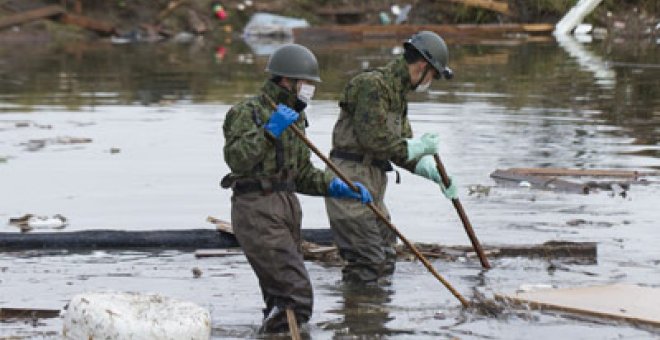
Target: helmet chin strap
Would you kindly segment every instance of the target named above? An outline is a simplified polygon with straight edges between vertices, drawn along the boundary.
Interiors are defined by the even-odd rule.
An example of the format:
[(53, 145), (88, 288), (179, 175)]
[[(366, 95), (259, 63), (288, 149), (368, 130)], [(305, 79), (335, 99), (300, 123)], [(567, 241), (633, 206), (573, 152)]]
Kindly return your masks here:
[(428, 72), (431, 67), (431, 65), (427, 63), (424, 68), (424, 70), (421, 76), (417, 82), (418, 83), (414, 84), (413, 89), (414, 90), (420, 85), (426, 76)]

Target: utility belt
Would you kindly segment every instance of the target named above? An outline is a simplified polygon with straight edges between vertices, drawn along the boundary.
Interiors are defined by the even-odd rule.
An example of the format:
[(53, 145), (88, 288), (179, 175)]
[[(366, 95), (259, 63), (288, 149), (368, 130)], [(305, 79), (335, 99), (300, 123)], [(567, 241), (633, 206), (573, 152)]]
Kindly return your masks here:
[(268, 195), (279, 191), (296, 192), (295, 180), (295, 176), (289, 176), (279, 177), (281, 176), (266, 178), (232, 178), (229, 174), (221, 180), (221, 187), (226, 188), (231, 188), (236, 196), (254, 192), (260, 192), (264, 195)]
[[(360, 154), (333, 149), (330, 153), (330, 156), (334, 158), (352, 161), (355, 162), (362, 163), (365, 161), (366, 155)], [(394, 169), (391, 164), (389, 160), (384, 160), (374, 159), (369, 162), (369, 164), (378, 168), (385, 172), (393, 171)]]

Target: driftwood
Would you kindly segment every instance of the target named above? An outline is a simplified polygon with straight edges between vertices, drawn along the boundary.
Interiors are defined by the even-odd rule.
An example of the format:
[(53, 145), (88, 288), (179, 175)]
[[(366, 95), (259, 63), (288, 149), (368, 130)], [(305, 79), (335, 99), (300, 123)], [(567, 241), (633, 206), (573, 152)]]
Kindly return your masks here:
[[(597, 262), (597, 243), (593, 242), (549, 241), (539, 245), (484, 245), (483, 248), (489, 258), (519, 257), (568, 260), (572, 262), (587, 264), (592, 264)], [(428, 257), (444, 259), (450, 261), (454, 261), (461, 257), (466, 257), (471, 258), (477, 256), (472, 247), (468, 246), (446, 246), (435, 244), (418, 243), (416, 245), (424, 255)], [(398, 257), (409, 258), (411, 257), (404, 247), (397, 247)]]
[(493, 11), (509, 16), (513, 15), (512, 14), (509, 9), (508, 3), (505, 1), (483, 0), (450, 0), (451, 2), (458, 3), (462, 4), (466, 6), (475, 7), (489, 10)]
[[(595, 264), (597, 260), (597, 244), (593, 242), (549, 241), (539, 245), (487, 245), (482, 248), (489, 258), (520, 257), (557, 260), (581, 264)], [(426, 257), (440, 259), (447, 261), (456, 261), (460, 258), (477, 258), (476, 254), (471, 246), (451, 246), (423, 243), (415, 243), (416, 248)], [(323, 246), (309, 242), (303, 242), (302, 249), (305, 260), (321, 262), (333, 265), (339, 265), (342, 261), (335, 246)], [(233, 249), (199, 249), (195, 251), (195, 256), (199, 258), (232, 256), (242, 254), (239, 248)], [(399, 261), (415, 260), (413, 256), (404, 245), (397, 245), (397, 256)]]
[(0, 29), (17, 25), (40, 19), (56, 17), (61, 15), (66, 12), (61, 6), (57, 5), (53, 5), (49, 6), (43, 7), (40, 8), (26, 11), (11, 15), (0, 19)]
[(60, 16), (60, 21), (65, 24), (73, 25), (81, 27), (95, 32), (101, 35), (105, 36), (109, 36), (115, 34), (116, 30), (113, 24), (100, 20), (90, 18), (85, 16), (75, 14), (65, 13)]
[(18, 25), (32, 21), (45, 18), (57, 20), (65, 24), (78, 26), (98, 33), (102, 35), (111, 35), (115, 33), (115, 27), (110, 23), (100, 20), (94, 19), (78, 14), (72, 14), (67, 12), (62, 6), (56, 5), (51, 5), (14, 14), (4, 18), (0, 18), (0, 29), (11, 26)]

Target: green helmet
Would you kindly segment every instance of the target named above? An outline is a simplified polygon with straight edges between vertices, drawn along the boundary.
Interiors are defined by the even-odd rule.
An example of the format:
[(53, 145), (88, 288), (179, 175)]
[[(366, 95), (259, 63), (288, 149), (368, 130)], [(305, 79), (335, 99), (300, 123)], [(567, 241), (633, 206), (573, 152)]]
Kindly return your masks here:
[(436, 33), (429, 31), (421, 31), (414, 34), (404, 43), (404, 47), (413, 47), (437, 70), (439, 79), (443, 74), (448, 80), (454, 75), (447, 65), (448, 61), (448, 49), (443, 39)]
[(274, 75), (297, 79), (303, 79), (317, 82), (321, 82), (319, 74), (319, 69), (317, 60), (313, 53), (307, 48), (298, 44), (287, 44), (280, 47), (272, 53), (268, 61), (265, 71)]

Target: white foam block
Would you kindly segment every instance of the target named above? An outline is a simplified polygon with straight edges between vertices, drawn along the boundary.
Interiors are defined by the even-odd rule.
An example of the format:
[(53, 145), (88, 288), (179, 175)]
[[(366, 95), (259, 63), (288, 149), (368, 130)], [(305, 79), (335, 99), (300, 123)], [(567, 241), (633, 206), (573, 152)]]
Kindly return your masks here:
[(63, 333), (63, 339), (119, 339), (164, 340), (175, 339), (206, 340), (210, 338), (211, 328), (211, 320), (209, 312), (205, 309), (193, 303), (153, 294), (147, 294), (112, 292), (96, 292), (76, 295), (70, 301), (64, 318)]

